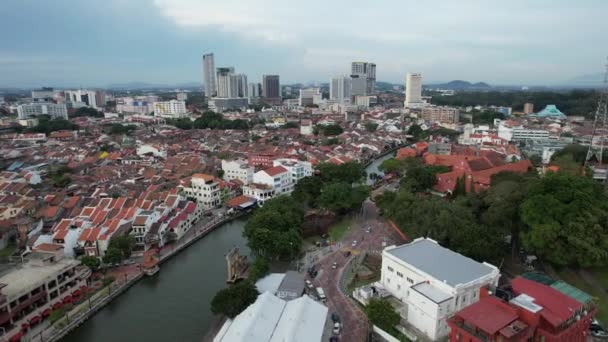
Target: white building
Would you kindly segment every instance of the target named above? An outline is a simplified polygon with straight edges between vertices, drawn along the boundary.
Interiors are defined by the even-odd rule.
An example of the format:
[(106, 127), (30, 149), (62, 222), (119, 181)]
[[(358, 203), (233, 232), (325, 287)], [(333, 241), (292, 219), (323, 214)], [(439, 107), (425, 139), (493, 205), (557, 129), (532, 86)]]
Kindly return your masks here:
[(352, 62), (351, 67), (351, 76), (358, 76), (352, 78), (357, 78), (365, 84), (363, 88), (362, 87), (363, 92), (359, 92), (357, 87), (357, 92), (353, 91), (352, 94), (355, 95), (369, 95), (375, 93), (376, 75), (376, 66), (374, 63), (364, 62)]
[(247, 161), (243, 159), (237, 159), (235, 160), (222, 160), (221, 168), (224, 172), (223, 179), (227, 181), (234, 180), (236, 179), (240, 181), (245, 185), (253, 182), (253, 177), (255, 170), (255, 168), (249, 165)]
[(459, 122), (460, 113), (458, 108), (456, 108), (445, 106), (424, 106), (421, 111), (420, 118), (428, 122), (435, 123), (441, 123), (454, 124)]
[(254, 303), (233, 319), (227, 320), (215, 337), (213, 342), (304, 342), (321, 342), (327, 317), (328, 307), (312, 299), (306, 295), (290, 301), (283, 300), (273, 295), (269, 292), (263, 292)]
[(289, 170), (283, 166), (279, 165), (268, 169), (256, 172), (253, 179), (254, 183), (263, 184), (269, 185), (274, 188), (275, 195), (290, 194), (293, 190), (294, 184), (292, 181), (292, 176)]
[(191, 187), (182, 187), (183, 192), (186, 197), (195, 198), (199, 204), (203, 206), (204, 209), (211, 209), (219, 207), (221, 204), (221, 199), (219, 185), (215, 177), (207, 174), (193, 174), (191, 178)]
[(347, 76), (342, 75), (334, 77), (330, 80), (330, 99), (338, 101), (341, 103), (345, 103), (351, 101), (351, 93), (352, 89), (351, 78)]
[(300, 125), (300, 134), (303, 135), (309, 135), (313, 134), (313, 128), (312, 121), (308, 119), (302, 119)]
[(419, 108), (424, 107), (425, 103), (422, 98), (422, 73), (408, 73), (406, 77), (404, 108)]
[(261, 89), (261, 84), (259, 83), (248, 83), (248, 91), (247, 93), (249, 98), (257, 98), (261, 97), (262, 90)]
[(550, 134), (548, 130), (543, 129), (539, 129), (527, 128), (520, 124), (514, 124), (508, 121), (498, 121), (498, 137), (499, 137), (508, 141), (537, 140), (538, 139), (548, 139)]
[(322, 98), (322, 92), (321, 94), (320, 88), (309, 88), (307, 89), (300, 89), (299, 93), (300, 92), (298, 100), (298, 105), (301, 106), (305, 106), (309, 105), (318, 104)]
[(156, 96), (139, 96), (137, 97), (128, 97), (116, 98), (116, 108), (117, 112), (121, 113), (134, 114), (149, 114), (154, 112), (154, 103), (159, 102), (159, 98)]
[(184, 92), (180, 92), (176, 94), (176, 99), (179, 101), (186, 101), (188, 98), (188, 93)]
[(392, 295), (404, 304), (400, 314), (410, 324), (422, 332), (433, 341), (448, 336), (449, 329), (446, 320), (456, 312), (478, 301), (481, 287), (488, 287), (493, 288), (497, 286), (500, 275), (498, 268), (488, 263), (480, 263), (441, 246), (433, 240), (424, 238), (419, 238), (408, 244), (387, 247), (382, 254), (381, 285)]
[(187, 112), (186, 108), (185, 101), (172, 100), (159, 102), (154, 103), (154, 110), (155, 116), (163, 117), (168, 118), (177, 118), (186, 116)]
[(295, 159), (283, 158), (273, 160), (273, 167), (281, 166), (288, 170), (288, 171), (291, 176), (291, 181), (294, 186), (300, 180), (305, 177), (313, 176), (313, 169), (311, 163), (306, 161), (302, 161)]
[(64, 95), (65, 101), (78, 103), (81, 102), (85, 104), (90, 107), (97, 108), (102, 108), (105, 104), (105, 92), (101, 91), (97, 91), (78, 89), (80, 90), (68, 90), (64, 91)]
[(264, 202), (274, 197), (275, 193), (275, 190), (273, 186), (266, 184), (251, 183), (242, 187), (243, 195), (250, 197), (255, 198), (258, 204), (258, 205), (262, 206)]
[(205, 95), (208, 97), (214, 97), (217, 93), (216, 75), (216, 71), (214, 61), (214, 53), (203, 54), (203, 79), (205, 91)]
[(59, 104), (44, 102), (34, 102), (36, 103), (24, 104), (17, 106), (18, 120), (24, 120), (40, 115), (49, 115), (53, 119), (57, 118), (68, 119), (67, 109), (65, 104)]

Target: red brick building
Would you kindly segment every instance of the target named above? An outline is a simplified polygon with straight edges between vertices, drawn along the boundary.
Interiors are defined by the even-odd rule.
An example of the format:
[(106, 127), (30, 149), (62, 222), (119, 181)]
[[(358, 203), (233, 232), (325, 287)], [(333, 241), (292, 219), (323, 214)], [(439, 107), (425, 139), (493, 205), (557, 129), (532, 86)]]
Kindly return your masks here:
[(482, 298), (476, 303), (465, 308), (448, 320), (450, 328), (449, 342), (474, 342), (491, 341), (514, 342), (534, 341), (551, 342), (583, 342), (587, 340), (589, 327), (596, 311), (594, 307), (590, 307), (549, 286), (519, 277), (512, 281), (511, 287), (515, 297), (508, 303), (496, 297), (488, 296)]

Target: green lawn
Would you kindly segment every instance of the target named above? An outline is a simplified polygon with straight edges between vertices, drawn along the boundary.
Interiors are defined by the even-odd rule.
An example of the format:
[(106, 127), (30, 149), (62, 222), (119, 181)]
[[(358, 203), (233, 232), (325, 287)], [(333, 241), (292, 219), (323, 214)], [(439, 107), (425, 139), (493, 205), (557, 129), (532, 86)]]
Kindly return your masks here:
[(351, 220), (349, 219), (343, 219), (343, 220), (339, 222), (333, 226), (329, 229), (329, 235), (332, 241), (340, 241), (344, 236), (348, 230), (351, 224)]
[[(598, 312), (596, 317), (601, 323), (606, 324), (608, 323), (608, 293), (601, 291), (596, 291), (595, 288), (590, 285), (573, 271), (566, 269), (559, 270), (555, 269), (560, 278), (566, 282), (595, 297), (598, 301)], [(608, 285), (608, 269), (593, 269), (589, 271), (596, 276), (596, 278), (606, 286)]]

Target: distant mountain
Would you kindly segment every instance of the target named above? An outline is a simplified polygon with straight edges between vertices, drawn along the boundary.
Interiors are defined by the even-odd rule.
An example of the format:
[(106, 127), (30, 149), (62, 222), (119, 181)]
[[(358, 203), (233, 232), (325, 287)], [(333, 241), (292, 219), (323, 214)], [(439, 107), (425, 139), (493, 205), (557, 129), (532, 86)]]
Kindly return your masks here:
[(446, 89), (459, 90), (487, 90), (493, 87), (484, 82), (471, 83), (471, 82), (460, 80), (454, 80), (446, 83), (436, 84), (430, 84), (426, 87)]
[(559, 83), (559, 85), (565, 86), (584, 87), (602, 87), (604, 84), (604, 73), (596, 73), (592, 74), (581, 75), (577, 76)]

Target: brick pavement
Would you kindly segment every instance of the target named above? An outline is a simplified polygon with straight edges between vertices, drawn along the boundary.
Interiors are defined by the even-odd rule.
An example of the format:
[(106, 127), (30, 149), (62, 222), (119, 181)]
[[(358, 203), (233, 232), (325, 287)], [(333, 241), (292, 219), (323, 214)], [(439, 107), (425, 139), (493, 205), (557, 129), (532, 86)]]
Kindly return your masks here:
[[(345, 265), (357, 254), (364, 251), (379, 251), (383, 249), (383, 241), (388, 245), (399, 243), (399, 237), (377, 213), (377, 208), (373, 202), (366, 201), (362, 210), (354, 219), (350, 230), (340, 244), (342, 247), (320, 260), (316, 265), (317, 270), (321, 271), (316, 279), (312, 279), (313, 285), (323, 287), (327, 297), (327, 305), (329, 309), (329, 316), (334, 312), (338, 313), (343, 324), (342, 330), (339, 337), (340, 341), (357, 342), (367, 341), (368, 323), (367, 318), (360, 306), (348, 294), (344, 294), (340, 288), (340, 281)], [(343, 256), (346, 250), (351, 250), (352, 254), (348, 257)], [(339, 265), (337, 269), (330, 268), (335, 261)], [(368, 234), (365, 228), (372, 226), (372, 231)], [(352, 247), (353, 239), (358, 241), (356, 246)]]

